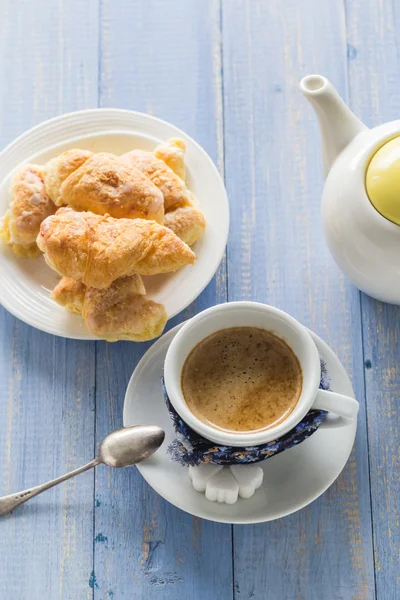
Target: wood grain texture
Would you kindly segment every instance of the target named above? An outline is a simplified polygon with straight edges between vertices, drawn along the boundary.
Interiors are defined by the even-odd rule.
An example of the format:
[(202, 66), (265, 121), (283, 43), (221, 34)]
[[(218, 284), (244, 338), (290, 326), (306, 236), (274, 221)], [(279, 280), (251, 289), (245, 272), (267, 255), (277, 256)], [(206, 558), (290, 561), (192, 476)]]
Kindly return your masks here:
[[(12, 317), (0, 309), (0, 457), (0, 494), (10, 493), (53, 478), (92, 459), (94, 446), (94, 397), (95, 349), (93, 344), (60, 339), (37, 331)], [(1, 0), (0, 5), (0, 77), (2, 84), (0, 99), (0, 143), (2, 147), (23, 131), (41, 121), (60, 113), (97, 104), (97, 2), (75, 1), (52, 4), (45, 1), (12, 3), (8, 0)], [(87, 473), (47, 492), (0, 521), (0, 596), (6, 598), (86, 598), (88, 588), (87, 581), (92, 562), (93, 482), (93, 473)]]
[(374, 598), (374, 584), (364, 391), (361, 321), (359, 293), (343, 279), (327, 252), (321, 231), (320, 200), (322, 185), (320, 146), (315, 116), (298, 90), (298, 81), (306, 73), (321, 72), (329, 77), (346, 98), (347, 91), (345, 15), (341, 2), (294, 2), (225, 0), (222, 11), (226, 177), (228, 192), (233, 209), (228, 254), (228, 294), (230, 300), (252, 299), (271, 303), (289, 312), (324, 338), (339, 355), (351, 375), (361, 409), (355, 450), (343, 474), (327, 493), (303, 511), (283, 520), (259, 526), (234, 528), (234, 558), (235, 598), (253, 598), (276, 597), (282, 600), (307, 599), (364, 600)]
[[(172, 0), (126, 3), (120, 9), (110, 0), (102, 4), (100, 105), (121, 107), (147, 112), (170, 121), (183, 129), (203, 145), (217, 164), (222, 166), (222, 123), (219, 3), (213, 0), (202, 3)], [(194, 600), (217, 598), (223, 600), (232, 599), (232, 560), (231, 527), (199, 520), (171, 506), (153, 492), (133, 468), (121, 471), (99, 470), (96, 474), (96, 493), (94, 563), (94, 599), (108, 598)], [(125, 389), (134, 368), (149, 344), (111, 344), (97, 343), (96, 439), (98, 443), (109, 430), (122, 425), (122, 411)], [(173, 322), (179, 321), (210, 305), (226, 300), (225, 265), (222, 265), (217, 276), (197, 301)]]
[[(364, 338), (364, 348), (370, 467), (377, 599), (394, 600), (400, 596), (400, 448), (399, 437), (400, 415), (400, 308), (381, 303), (362, 295), (362, 311)], [(400, 14), (397, 3), (368, 1), (347, 0), (348, 51), (351, 107), (368, 126), (374, 126), (384, 122), (400, 118), (400, 61), (398, 32), (400, 25)]]

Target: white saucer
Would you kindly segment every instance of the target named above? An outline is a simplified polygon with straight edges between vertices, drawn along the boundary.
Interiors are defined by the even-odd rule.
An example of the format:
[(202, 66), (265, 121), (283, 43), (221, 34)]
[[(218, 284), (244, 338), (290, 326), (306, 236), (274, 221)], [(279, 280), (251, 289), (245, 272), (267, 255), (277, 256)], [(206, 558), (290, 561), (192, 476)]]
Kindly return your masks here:
[[(114, 109), (92, 109), (63, 115), (45, 122), (24, 133), (0, 153), (0, 218), (6, 212), (9, 200), (10, 175), (19, 164), (27, 162), (42, 164), (58, 154), (73, 147), (121, 154), (133, 148), (151, 150), (159, 143), (171, 137), (180, 137), (185, 140), (187, 147), (186, 158), (188, 187), (194, 192), (207, 221), (206, 233), (193, 248), (197, 258), (196, 263), (171, 274), (144, 278), (148, 296), (164, 305), (169, 318), (173, 317), (189, 305), (207, 285), (217, 269), (225, 250), (229, 225), (229, 207), (223, 182), (212, 160), (199, 145), (182, 131), (170, 124), (148, 115), (131, 111)], [(60, 336), (79, 339), (97, 339), (86, 328), (80, 316), (70, 313), (50, 299), (50, 292), (59, 280), (58, 275), (46, 265), (42, 257), (33, 260), (16, 258), (9, 249), (0, 244), (0, 303), (15, 316), (41, 330)]]
[[(308, 505), (322, 494), (335, 480), (344, 468), (354, 443), (357, 424), (353, 422), (341, 428), (327, 429), (321, 428), (307, 440), (297, 446), (259, 464), (264, 470), (263, 484), (251, 499), (240, 499), (233, 505), (220, 504), (208, 501), (203, 494), (194, 490), (188, 476), (186, 468), (171, 460), (166, 448), (176, 436), (165, 405), (160, 382), (163, 370), (163, 365), (168, 346), (182, 325), (178, 325), (155, 342), (142, 358), (132, 376), (126, 392), (123, 419), (125, 426), (142, 423), (158, 424), (166, 431), (166, 440), (160, 450), (149, 460), (138, 465), (139, 471), (154, 490), (171, 503), (192, 515), (219, 522), (240, 524), (266, 522), (286, 516)], [(330, 348), (317, 336), (310, 332), (322, 357), (326, 362), (332, 390), (354, 397), (352, 386), (344, 367)]]

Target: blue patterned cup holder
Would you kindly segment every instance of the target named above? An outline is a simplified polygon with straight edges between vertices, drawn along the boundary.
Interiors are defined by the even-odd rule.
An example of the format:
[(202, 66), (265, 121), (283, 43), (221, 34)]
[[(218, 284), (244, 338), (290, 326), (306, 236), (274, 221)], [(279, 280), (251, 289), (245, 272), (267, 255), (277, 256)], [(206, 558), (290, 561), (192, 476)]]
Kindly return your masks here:
[[(196, 466), (204, 463), (228, 466), (238, 464), (247, 464), (260, 462), (298, 445), (310, 437), (318, 428), (326, 416), (326, 411), (320, 410), (310, 410), (306, 415), (293, 429), (283, 436), (273, 441), (257, 446), (243, 447), (243, 448), (214, 444), (196, 432), (183, 421), (170, 402), (163, 379), (162, 385), (165, 402), (177, 437), (168, 447), (168, 451), (172, 459), (178, 462), (183, 466)], [(329, 379), (325, 362), (321, 360), (321, 370), (320, 389), (330, 390)]]

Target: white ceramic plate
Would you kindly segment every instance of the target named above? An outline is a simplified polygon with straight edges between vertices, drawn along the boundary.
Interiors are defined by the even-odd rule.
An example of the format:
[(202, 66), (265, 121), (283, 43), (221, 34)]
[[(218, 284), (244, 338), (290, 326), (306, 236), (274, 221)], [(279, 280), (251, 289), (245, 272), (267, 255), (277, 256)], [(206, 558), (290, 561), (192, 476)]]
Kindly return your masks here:
[[(104, 151), (121, 154), (133, 148), (151, 150), (159, 143), (171, 137), (182, 137), (187, 145), (186, 159), (188, 187), (194, 192), (205, 215), (207, 226), (205, 234), (193, 248), (197, 256), (196, 263), (173, 274), (145, 278), (146, 289), (151, 298), (165, 305), (169, 318), (179, 313), (196, 298), (211, 280), (222, 258), (227, 240), (229, 224), (229, 213), (227, 197), (223, 182), (214, 164), (204, 150), (193, 140), (183, 132), (170, 124), (145, 114), (115, 109), (92, 109), (63, 115), (38, 125), (18, 138), (0, 153), (0, 216), (6, 212), (9, 200), (10, 176), (17, 166), (24, 162), (44, 163), (54, 156), (70, 148), (77, 147), (97, 152)], [(59, 279), (56, 273), (47, 266), (42, 257), (34, 260), (16, 258), (9, 249), (0, 244), (0, 302), (12, 314), (29, 324), (46, 332), (65, 337), (81, 339), (98, 339), (89, 333), (80, 317), (70, 313), (51, 300), (49, 295)]]
[[(165, 357), (168, 347), (181, 325), (178, 325), (155, 342), (142, 358), (132, 376), (126, 391), (123, 420), (125, 426), (143, 423), (157, 424), (166, 431), (166, 439), (160, 450), (147, 461), (138, 464), (138, 469), (153, 489), (172, 504), (193, 515), (214, 521), (239, 524), (266, 522), (286, 516), (308, 505), (322, 494), (335, 480), (344, 468), (354, 443), (357, 424), (353, 422), (341, 428), (329, 429), (319, 429), (307, 440), (297, 446), (259, 464), (264, 470), (263, 484), (250, 499), (239, 499), (235, 505), (220, 504), (208, 501), (203, 494), (195, 491), (190, 483), (186, 468), (171, 460), (166, 448), (175, 437), (171, 421), (164, 403), (161, 387), (161, 379)], [(344, 367), (330, 348), (317, 336), (310, 332), (322, 357), (326, 362), (332, 390), (354, 397), (352, 386)]]

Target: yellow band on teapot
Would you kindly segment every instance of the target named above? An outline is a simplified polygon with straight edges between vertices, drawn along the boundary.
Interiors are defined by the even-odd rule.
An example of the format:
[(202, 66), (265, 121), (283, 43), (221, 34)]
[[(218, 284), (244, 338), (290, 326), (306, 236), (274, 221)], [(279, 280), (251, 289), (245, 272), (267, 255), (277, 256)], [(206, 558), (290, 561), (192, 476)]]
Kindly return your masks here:
[(367, 193), (372, 204), (379, 213), (389, 220), (400, 225), (400, 137), (396, 137), (385, 144), (374, 154), (367, 168), (366, 177), (366, 187)]

